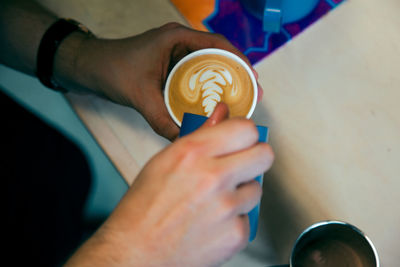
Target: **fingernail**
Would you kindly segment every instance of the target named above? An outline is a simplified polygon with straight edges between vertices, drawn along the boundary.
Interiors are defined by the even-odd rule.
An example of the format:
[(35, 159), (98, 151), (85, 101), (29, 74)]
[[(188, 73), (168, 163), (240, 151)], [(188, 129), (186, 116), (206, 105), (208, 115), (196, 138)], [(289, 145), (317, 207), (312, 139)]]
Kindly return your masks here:
[[(219, 102), (216, 106), (213, 112), (207, 121), (207, 125), (208, 125), (212, 126), (217, 124), (229, 116), (229, 111), (227, 106), (225, 103)], [(224, 110), (225, 109), (227, 110)]]
[(211, 126), (215, 125), (217, 121), (216, 118), (216, 110), (219, 104), (218, 102), (216, 106), (215, 106), (214, 110), (210, 116), (207, 121), (207, 124)]

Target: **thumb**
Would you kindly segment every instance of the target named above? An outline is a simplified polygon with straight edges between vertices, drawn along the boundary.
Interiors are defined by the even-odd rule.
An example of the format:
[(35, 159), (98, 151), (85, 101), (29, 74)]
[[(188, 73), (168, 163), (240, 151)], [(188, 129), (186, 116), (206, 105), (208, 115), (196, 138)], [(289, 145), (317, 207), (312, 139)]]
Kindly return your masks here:
[(202, 127), (208, 127), (213, 126), (229, 118), (229, 110), (228, 106), (224, 103), (223, 102), (219, 102), (216, 106), (212, 114), (203, 125)]
[(214, 109), (214, 110), (210, 117), (204, 122), (203, 118), (192, 123), (188, 121), (188, 127), (182, 127), (180, 136), (184, 136), (189, 134), (190, 133), (194, 134), (194, 132), (198, 132), (204, 130), (213, 126), (229, 118), (229, 110), (228, 106), (224, 103), (218, 103)]

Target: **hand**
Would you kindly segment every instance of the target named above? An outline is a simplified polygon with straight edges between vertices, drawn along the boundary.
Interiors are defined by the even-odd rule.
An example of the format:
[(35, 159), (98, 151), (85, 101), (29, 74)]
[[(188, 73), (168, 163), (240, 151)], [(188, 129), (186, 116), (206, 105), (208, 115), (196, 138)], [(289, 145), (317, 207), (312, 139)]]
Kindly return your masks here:
[(247, 245), (249, 234), (249, 225), (247, 213), (259, 202), (262, 192), (261, 185), (252, 179), (269, 169), (273, 160), (273, 152), (268, 144), (258, 142), (258, 133), (252, 121), (238, 118), (221, 121), (227, 117), (227, 106), (220, 103), (211, 117), (199, 130), (177, 141), (150, 160), (108, 220), (75, 256), (69, 262), (70, 266), (84, 266), (85, 260), (94, 266), (98, 263), (105, 266), (113, 265), (126, 266), (214, 266), (223, 263)]
[[(238, 55), (251, 66), (247, 58), (226, 39), (220, 35), (192, 30), (177, 23), (170, 23), (158, 28), (153, 29), (144, 33), (130, 38), (117, 40), (105, 40), (94, 38), (87, 38), (75, 46), (79, 52), (76, 57), (76, 70), (72, 79), (79, 80), (79, 87), (88, 88), (96, 93), (104, 96), (115, 102), (132, 107), (139, 111), (157, 133), (171, 140), (175, 139), (179, 130), (169, 115), (165, 105), (162, 92), (165, 84), (167, 75), (174, 65), (182, 58), (189, 53), (199, 49), (213, 47), (228, 50)], [(58, 74), (61, 83), (71, 84), (66, 75)], [(262, 96), (261, 88), (258, 95)]]

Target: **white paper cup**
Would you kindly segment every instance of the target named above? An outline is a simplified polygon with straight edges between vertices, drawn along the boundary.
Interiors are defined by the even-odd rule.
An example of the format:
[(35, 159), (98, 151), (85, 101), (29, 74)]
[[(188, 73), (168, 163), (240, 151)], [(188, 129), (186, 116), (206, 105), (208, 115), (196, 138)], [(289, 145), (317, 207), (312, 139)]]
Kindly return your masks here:
[(245, 116), (247, 119), (251, 118), (257, 104), (258, 92), (257, 82), (255, 78), (254, 74), (250, 68), (245, 61), (244, 61), (238, 56), (232, 53), (225, 50), (213, 48), (204, 49), (198, 50), (189, 54), (183, 58), (177, 63), (169, 74), (167, 80), (164, 92), (164, 98), (166, 106), (170, 115), (176, 124), (180, 127), (181, 123), (179, 119), (174, 115), (170, 106), (169, 99), (169, 88), (171, 80), (175, 73), (180, 67), (184, 63), (193, 58), (203, 55), (213, 55), (211, 54), (225, 56), (239, 63), (247, 72), (250, 78), (252, 84), (253, 90), (253, 98), (251, 107), (249, 111)]

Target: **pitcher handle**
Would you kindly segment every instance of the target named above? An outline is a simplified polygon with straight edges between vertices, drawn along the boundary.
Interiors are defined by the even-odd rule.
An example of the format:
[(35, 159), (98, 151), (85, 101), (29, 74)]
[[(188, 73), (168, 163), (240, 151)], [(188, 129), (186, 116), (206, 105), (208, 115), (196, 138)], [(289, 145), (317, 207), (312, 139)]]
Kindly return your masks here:
[(282, 8), (282, 1), (284, 0), (267, 0), (265, 6), (264, 10), (263, 23), (263, 30), (267, 32), (272, 32), (279, 33), (281, 27), (283, 15)]

